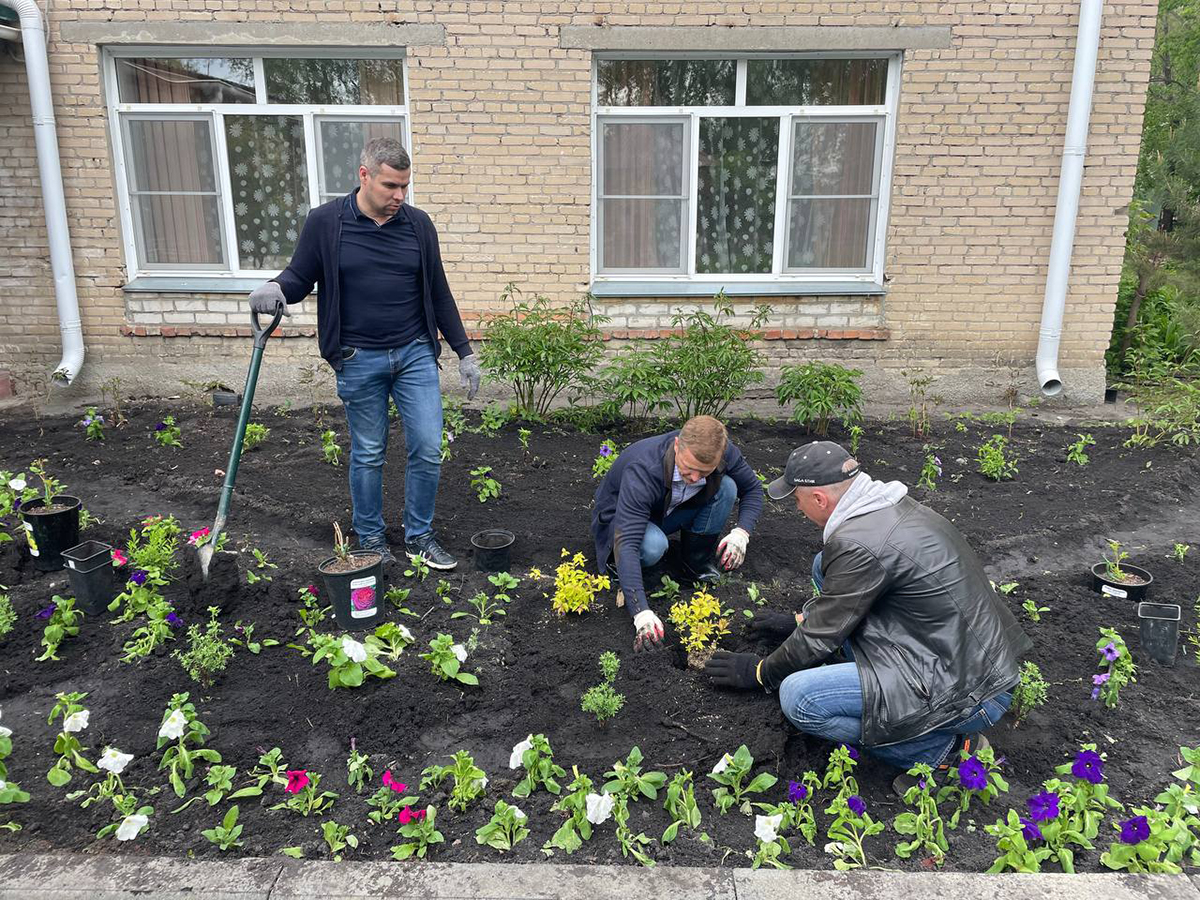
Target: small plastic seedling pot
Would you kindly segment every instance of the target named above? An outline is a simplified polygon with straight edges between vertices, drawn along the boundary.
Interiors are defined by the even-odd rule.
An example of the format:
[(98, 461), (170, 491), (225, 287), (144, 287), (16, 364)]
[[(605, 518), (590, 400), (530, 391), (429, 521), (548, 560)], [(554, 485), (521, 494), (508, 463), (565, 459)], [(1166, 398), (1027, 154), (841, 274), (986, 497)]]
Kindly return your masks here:
[(474, 549), (475, 567), (478, 571), (490, 573), (508, 572), (511, 564), (510, 550), (516, 538), (512, 532), (502, 529), (485, 529), (474, 534), (471, 538), (471, 544)]
[(360, 563), (360, 567), (338, 572), (340, 560), (336, 556), (326, 559), (318, 568), (333, 606), (334, 616), (339, 626), (346, 630), (362, 630), (379, 624), (384, 618), (383, 596), (387, 588), (384, 578), (382, 560), (377, 552), (357, 550), (349, 553), (350, 558)]
[(31, 500), (22, 506), (20, 512), (21, 520), (26, 532), (29, 549), (36, 569), (43, 571), (57, 571), (63, 567), (62, 552), (79, 544), (79, 515), (81, 500), (75, 497), (61, 495), (55, 498), (53, 505), (64, 508), (51, 512), (40, 512), (45, 505), (44, 499)]
[(1121, 570), (1144, 580), (1139, 584), (1132, 584), (1113, 580), (1107, 577), (1107, 568), (1105, 563), (1098, 563), (1092, 567), (1092, 589), (1104, 595), (1119, 599), (1137, 602), (1144, 600), (1153, 581), (1153, 577), (1150, 572), (1138, 566), (1126, 564), (1121, 565)]
[(1140, 626), (1140, 641), (1142, 649), (1155, 661), (1167, 667), (1175, 664), (1180, 629), (1181, 607), (1176, 604), (1165, 604), (1140, 602), (1137, 609)]
[(116, 594), (117, 583), (112, 562), (112, 546), (98, 541), (86, 541), (61, 552), (77, 605), (85, 614), (94, 615), (105, 611)]

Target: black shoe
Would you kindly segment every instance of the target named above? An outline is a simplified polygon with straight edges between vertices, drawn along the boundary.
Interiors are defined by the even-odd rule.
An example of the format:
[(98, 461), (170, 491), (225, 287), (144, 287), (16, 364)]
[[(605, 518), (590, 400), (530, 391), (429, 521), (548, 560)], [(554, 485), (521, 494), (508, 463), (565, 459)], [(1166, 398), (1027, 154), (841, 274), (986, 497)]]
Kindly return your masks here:
[(681, 534), (681, 552), (684, 577), (693, 582), (716, 582), (724, 575), (717, 566), (714, 553), (719, 540), (719, 534), (699, 534), (683, 530)]
[(366, 544), (360, 544), (359, 550), (378, 553), (383, 564), (391, 564), (395, 562), (396, 558), (385, 542), (380, 541)]
[(430, 532), (406, 542), (405, 548), (406, 553), (410, 558), (418, 556), (423, 557), (427, 566), (432, 569), (439, 570), (453, 570), (457, 565), (457, 559), (439, 545), (432, 532)]
[[(969, 754), (974, 754), (983, 749), (990, 747), (990, 743), (981, 732), (968, 735), (961, 735), (957, 745), (944, 763), (934, 769), (935, 776), (941, 776), (947, 773), (952, 765), (957, 766), (961, 760), (961, 754), (964, 750)], [(905, 772), (896, 776), (892, 784), (893, 793), (902, 798), (910, 789), (918, 784), (917, 778)]]

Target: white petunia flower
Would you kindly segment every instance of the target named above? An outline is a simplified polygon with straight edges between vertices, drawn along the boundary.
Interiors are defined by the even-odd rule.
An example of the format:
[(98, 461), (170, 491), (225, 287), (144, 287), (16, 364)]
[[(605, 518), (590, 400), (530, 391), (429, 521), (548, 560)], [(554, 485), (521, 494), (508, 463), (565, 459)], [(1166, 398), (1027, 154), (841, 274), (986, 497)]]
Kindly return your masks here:
[(184, 713), (180, 709), (175, 709), (162, 725), (158, 734), (159, 738), (177, 739), (182, 736), (187, 726), (187, 719)]
[(461, 664), (465, 662), (467, 658), (467, 652), (465, 648), (462, 644), (456, 644), (451, 647), (451, 651)]
[(4, 780), (0, 779), (0, 792), (2, 792), (7, 788), (7, 784)]
[[(12, 730), (4, 726), (0, 726), (0, 738), (9, 737), (13, 734)], [(1, 711), (0, 715), (2, 715)]]
[(485, 774), (479, 780), (479, 785), (481, 789), (487, 788), (486, 787), (489, 782)]
[(511, 753), (509, 763), (509, 769), (517, 769), (521, 764), (524, 752), (532, 748), (531, 733), (527, 738), (514, 746)]
[(366, 647), (361, 643), (348, 636), (344, 636), (342, 642), (342, 650), (349, 659), (357, 663), (361, 663), (365, 661), (367, 657)]
[(615, 802), (613, 796), (608, 793), (599, 794), (590, 792), (586, 797), (586, 815), (587, 821), (594, 825), (598, 825), (608, 820)]
[(81, 731), (87, 728), (90, 712), (86, 709), (79, 712), (73, 713), (66, 717), (63, 724), (63, 731), (67, 733), (73, 733)]
[(782, 814), (770, 815), (772, 816), (758, 815), (756, 816), (754, 833), (757, 838), (764, 843), (770, 843), (776, 841), (778, 834), (778, 829), (783, 818)]
[(10, 480), (8, 483), (9, 488), (15, 491), (22, 491), (26, 488), (27, 484), (26, 480), (21, 477), (17, 477)]
[(140, 814), (135, 814), (126, 817), (122, 822), (116, 833), (118, 841), (127, 841), (135, 839), (148, 824), (148, 817)]
[(834, 841), (836, 842), (830, 842), (825, 845), (823, 849), (825, 853), (832, 855), (837, 855), (845, 851), (843, 843)]
[(398, 629), (402, 637), (406, 640), (412, 642), (414, 638), (410, 630), (404, 624), (399, 624)]
[(106, 748), (102, 756), (97, 762), (98, 768), (111, 772), (118, 775), (122, 773), (130, 762), (134, 759), (133, 755), (120, 752), (119, 750), (110, 746)]
[(723, 773), (727, 768), (731, 760), (731, 756), (726, 752), (710, 772), (715, 775)]
[(514, 817), (519, 820), (525, 820), (527, 817), (524, 812), (514, 805), (510, 804), (510, 808), (514, 811)]

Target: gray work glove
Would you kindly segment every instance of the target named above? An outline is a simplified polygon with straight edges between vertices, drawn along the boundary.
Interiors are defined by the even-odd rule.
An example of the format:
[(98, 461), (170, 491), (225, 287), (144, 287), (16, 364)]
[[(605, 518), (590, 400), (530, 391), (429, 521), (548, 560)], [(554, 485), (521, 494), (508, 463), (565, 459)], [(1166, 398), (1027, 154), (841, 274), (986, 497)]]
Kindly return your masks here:
[(286, 300), (281, 287), (277, 282), (269, 281), (250, 292), (249, 299), (252, 312), (270, 316), (274, 316), (278, 308), (282, 305), (285, 316), (291, 317)]
[(460, 359), (459, 364), (461, 386), (468, 391), (467, 399), (470, 400), (474, 398), (479, 390), (481, 378), (481, 371), (476, 354), (471, 354)]

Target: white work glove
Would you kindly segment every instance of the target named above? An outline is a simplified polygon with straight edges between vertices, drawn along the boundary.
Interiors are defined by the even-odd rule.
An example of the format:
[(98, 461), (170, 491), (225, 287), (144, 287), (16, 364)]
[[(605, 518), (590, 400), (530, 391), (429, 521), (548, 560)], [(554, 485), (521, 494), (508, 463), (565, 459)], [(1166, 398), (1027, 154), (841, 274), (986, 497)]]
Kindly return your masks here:
[(251, 292), (249, 298), (251, 311), (263, 315), (274, 316), (279, 306), (283, 306), (283, 313), (287, 318), (291, 316), (285, 296), (280, 285), (273, 281), (268, 281)]
[(459, 364), (461, 383), (462, 388), (468, 391), (467, 399), (470, 400), (474, 398), (480, 386), (481, 376), (481, 371), (476, 354), (471, 354), (460, 359)]
[(648, 609), (636, 614), (633, 622), (636, 633), (634, 644), (634, 651), (653, 650), (661, 649), (664, 630), (662, 622), (654, 612)]
[(727, 570), (739, 568), (744, 561), (749, 539), (749, 532), (739, 527), (735, 527), (718, 545), (717, 552), (723, 568)]

